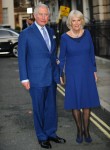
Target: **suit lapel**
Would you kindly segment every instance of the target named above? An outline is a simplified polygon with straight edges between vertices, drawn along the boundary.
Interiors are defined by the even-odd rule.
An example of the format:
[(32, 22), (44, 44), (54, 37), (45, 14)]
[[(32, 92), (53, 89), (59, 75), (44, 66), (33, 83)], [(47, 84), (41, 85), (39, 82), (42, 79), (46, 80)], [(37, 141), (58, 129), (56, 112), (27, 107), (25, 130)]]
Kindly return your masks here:
[(35, 35), (36, 33), (36, 36), (40, 41), (42, 44), (43, 45), (44, 45), (47, 50), (48, 51), (49, 51), (43, 37), (42, 36), (42, 35), (39, 30), (35, 24), (34, 22), (32, 26), (31, 26), (34, 33)]

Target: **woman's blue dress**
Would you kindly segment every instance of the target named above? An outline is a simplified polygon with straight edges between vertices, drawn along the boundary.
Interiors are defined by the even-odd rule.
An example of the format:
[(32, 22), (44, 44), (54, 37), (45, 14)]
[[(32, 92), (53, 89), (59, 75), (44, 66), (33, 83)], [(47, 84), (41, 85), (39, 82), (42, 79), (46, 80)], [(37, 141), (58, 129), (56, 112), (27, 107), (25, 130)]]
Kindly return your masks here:
[(66, 86), (65, 87), (65, 97), (64, 108), (68, 110), (69, 109), (79, 109), (96, 107), (100, 106), (99, 98), (96, 84), (94, 74), (95, 71), (96, 73), (96, 65), (95, 60), (94, 49), (92, 39), (90, 33), (87, 29), (85, 29), (83, 34), (81, 37), (77, 38), (73, 38), (71, 37), (67, 34), (66, 33), (62, 34), (61, 38), (60, 49), (60, 54), (59, 58), (60, 62), (59, 66), (60, 64), (61, 75), (65, 67)]

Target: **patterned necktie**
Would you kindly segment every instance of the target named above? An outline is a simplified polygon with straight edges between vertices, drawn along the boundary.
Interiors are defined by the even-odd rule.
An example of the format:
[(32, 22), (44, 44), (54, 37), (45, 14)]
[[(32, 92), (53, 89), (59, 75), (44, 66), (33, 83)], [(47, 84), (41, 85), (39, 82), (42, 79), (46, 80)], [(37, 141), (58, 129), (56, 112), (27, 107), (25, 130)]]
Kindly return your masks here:
[(49, 50), (50, 51), (49, 39), (47, 34), (44, 28), (42, 28), (43, 34), (44, 39)]

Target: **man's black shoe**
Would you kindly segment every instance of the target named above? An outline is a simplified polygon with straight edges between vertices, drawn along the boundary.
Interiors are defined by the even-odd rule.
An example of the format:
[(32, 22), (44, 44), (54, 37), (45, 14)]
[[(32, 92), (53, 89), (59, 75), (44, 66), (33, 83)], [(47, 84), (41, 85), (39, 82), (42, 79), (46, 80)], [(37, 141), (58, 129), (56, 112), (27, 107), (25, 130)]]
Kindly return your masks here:
[(57, 136), (58, 137), (49, 137), (48, 140), (51, 141), (58, 143), (65, 143), (66, 141), (66, 140)]
[(52, 147), (49, 141), (45, 140), (47, 141), (39, 141), (40, 146), (43, 148), (50, 149)]

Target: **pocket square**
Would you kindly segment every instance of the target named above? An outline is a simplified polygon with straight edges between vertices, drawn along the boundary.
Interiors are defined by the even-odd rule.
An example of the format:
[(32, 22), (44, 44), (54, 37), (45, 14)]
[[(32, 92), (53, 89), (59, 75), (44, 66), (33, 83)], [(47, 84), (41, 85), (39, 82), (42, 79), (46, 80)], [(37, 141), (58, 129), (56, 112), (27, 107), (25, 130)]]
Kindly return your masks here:
[(57, 37), (54, 35), (53, 38), (54, 39)]

